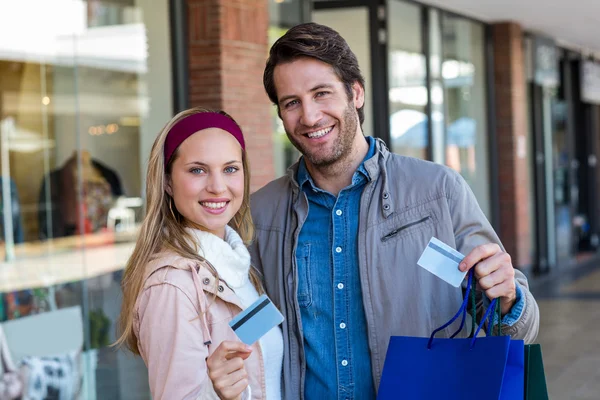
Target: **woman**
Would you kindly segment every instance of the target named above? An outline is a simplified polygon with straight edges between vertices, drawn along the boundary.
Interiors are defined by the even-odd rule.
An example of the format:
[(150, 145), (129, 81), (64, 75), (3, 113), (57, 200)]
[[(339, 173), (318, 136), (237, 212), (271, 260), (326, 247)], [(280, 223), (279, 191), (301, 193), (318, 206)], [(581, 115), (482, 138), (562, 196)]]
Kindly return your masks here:
[(258, 275), (250, 265), (250, 257), (245, 245), (253, 236), (253, 226), (249, 206), (249, 189), (250, 177), (244, 138), (238, 124), (225, 113), (196, 108), (182, 112), (174, 117), (155, 140), (149, 159), (146, 190), (146, 215), (133, 253), (127, 264), (122, 284), (124, 296), (120, 318), (120, 337), (117, 343), (124, 344), (133, 352), (142, 356), (148, 368), (150, 388), (154, 399), (281, 399), (280, 382), (282, 364), (283, 344), (280, 328), (274, 328), (252, 346), (246, 346), (238, 340), (227, 323), (238, 313), (257, 299), (262, 288)]

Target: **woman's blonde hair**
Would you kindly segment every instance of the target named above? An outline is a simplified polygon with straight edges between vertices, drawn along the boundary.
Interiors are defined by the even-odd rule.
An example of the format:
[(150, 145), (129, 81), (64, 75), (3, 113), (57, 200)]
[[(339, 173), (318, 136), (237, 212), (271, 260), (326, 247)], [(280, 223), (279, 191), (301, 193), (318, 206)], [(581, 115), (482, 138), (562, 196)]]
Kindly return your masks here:
[[(194, 240), (186, 230), (172, 198), (165, 190), (172, 165), (179, 155), (176, 149), (165, 169), (164, 146), (167, 135), (174, 125), (186, 117), (194, 114), (214, 111), (199, 107), (182, 111), (170, 120), (162, 130), (153, 144), (149, 159), (146, 180), (146, 195), (145, 214), (134, 250), (126, 265), (122, 282), (123, 300), (117, 328), (119, 337), (115, 344), (119, 346), (124, 345), (134, 353), (139, 354), (136, 337), (133, 330), (133, 320), (135, 303), (144, 283), (146, 266), (158, 252), (165, 251), (174, 252), (182, 257), (204, 261), (193, 246)], [(229, 224), (240, 236), (247, 245), (253, 239), (254, 229), (249, 205), (250, 187), (250, 173), (246, 151), (242, 148), (242, 160), (244, 176), (244, 197), (240, 208)], [(252, 283), (261, 294), (263, 291), (259, 276), (254, 268), (250, 268), (250, 278)], [(218, 272), (209, 266), (214, 276), (218, 278)], [(216, 111), (232, 119), (228, 114), (222, 111)]]

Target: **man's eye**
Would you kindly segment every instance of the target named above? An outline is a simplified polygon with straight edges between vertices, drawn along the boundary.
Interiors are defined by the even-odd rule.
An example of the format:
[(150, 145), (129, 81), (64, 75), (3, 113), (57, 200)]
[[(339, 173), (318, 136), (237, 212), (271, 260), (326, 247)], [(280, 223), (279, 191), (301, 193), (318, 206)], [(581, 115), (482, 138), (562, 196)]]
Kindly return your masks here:
[(283, 106), (286, 108), (288, 108), (297, 104), (298, 104), (298, 101), (297, 100), (293, 100), (289, 102), (288, 102)]

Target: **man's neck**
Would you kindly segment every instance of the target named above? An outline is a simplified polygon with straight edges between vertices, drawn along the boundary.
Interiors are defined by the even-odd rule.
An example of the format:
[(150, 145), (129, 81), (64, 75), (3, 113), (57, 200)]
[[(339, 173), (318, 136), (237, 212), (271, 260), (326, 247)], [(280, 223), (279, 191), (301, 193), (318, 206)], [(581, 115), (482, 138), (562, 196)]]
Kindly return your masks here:
[(317, 187), (330, 193), (337, 196), (341, 190), (352, 184), (352, 178), (354, 174), (363, 161), (367, 154), (369, 149), (369, 144), (362, 134), (357, 136), (351, 152), (348, 156), (331, 165), (324, 167), (315, 166), (311, 164), (305, 159), (307, 169)]

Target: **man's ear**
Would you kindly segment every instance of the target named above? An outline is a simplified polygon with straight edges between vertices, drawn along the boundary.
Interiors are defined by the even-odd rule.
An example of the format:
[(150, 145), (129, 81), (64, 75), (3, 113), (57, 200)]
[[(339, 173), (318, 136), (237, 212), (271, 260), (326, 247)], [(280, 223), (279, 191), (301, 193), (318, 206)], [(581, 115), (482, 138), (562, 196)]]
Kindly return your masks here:
[(355, 81), (352, 86), (354, 104), (356, 109), (359, 109), (364, 105), (365, 99), (364, 87), (357, 81)]

